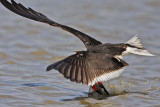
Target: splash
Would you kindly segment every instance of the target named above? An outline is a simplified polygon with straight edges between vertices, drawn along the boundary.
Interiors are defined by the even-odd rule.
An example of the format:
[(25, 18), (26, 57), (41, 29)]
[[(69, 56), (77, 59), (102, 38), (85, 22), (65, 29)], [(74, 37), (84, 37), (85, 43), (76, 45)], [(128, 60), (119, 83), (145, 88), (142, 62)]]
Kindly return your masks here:
[[(159, 93), (160, 89), (160, 79), (158, 78), (154, 79), (156, 80), (149, 81), (139, 82), (135, 83), (135, 81), (133, 82), (129, 82), (125, 81), (120, 78), (106, 82), (103, 82), (104, 85), (106, 89), (107, 89), (111, 96), (123, 95), (132, 94), (139, 94), (148, 95), (152, 97), (153, 98), (155, 98), (159, 96), (160, 98), (160, 95), (156, 95)], [(91, 88), (90, 87), (88, 96), (91, 97), (102, 98), (102, 95), (100, 95), (97, 93)]]

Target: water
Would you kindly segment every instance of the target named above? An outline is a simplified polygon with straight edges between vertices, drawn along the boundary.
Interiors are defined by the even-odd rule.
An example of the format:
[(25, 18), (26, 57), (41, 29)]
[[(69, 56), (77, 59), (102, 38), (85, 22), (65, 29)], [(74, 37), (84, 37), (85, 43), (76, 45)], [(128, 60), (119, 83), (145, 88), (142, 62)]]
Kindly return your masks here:
[[(63, 78), (63, 76), (53, 69), (51, 72), (45, 72), (46, 67), (50, 64), (64, 58), (69, 55), (73, 54), (74, 50), (81, 49), (85, 50), (84, 46), (79, 39), (68, 33), (59, 29), (23, 18), (12, 13), (0, 5), (0, 56), (0, 103), (1, 107), (42, 107), (65, 106), (85, 106), (89, 107), (96, 106), (120, 107), (129, 106), (145, 107), (147, 106), (158, 107), (160, 104), (160, 72), (159, 68), (160, 61), (160, 57), (150, 57), (130, 55), (123, 58), (131, 65), (125, 69), (125, 71), (119, 79), (104, 83), (104, 84), (112, 95), (113, 96), (99, 100), (92, 95), (88, 95), (89, 87), (81, 84), (73, 83)], [(20, 2), (26, 6), (29, 6), (38, 11), (43, 13), (52, 19), (63, 24), (65, 24), (80, 30), (103, 42), (111, 42), (116, 43), (121, 42), (125, 42), (136, 34), (138, 34), (146, 48), (155, 54), (160, 54), (160, 42), (159, 44), (160, 36), (160, 1), (156, 0), (125, 0), (121, 1), (117, 0), (103, 0), (99, 1), (95, 0), (90, 1), (86, 0), (77, 1), (73, 0), (62, 1), (54, 0), (35, 0), (31, 1), (25, 0), (17, 0), (15, 1)]]

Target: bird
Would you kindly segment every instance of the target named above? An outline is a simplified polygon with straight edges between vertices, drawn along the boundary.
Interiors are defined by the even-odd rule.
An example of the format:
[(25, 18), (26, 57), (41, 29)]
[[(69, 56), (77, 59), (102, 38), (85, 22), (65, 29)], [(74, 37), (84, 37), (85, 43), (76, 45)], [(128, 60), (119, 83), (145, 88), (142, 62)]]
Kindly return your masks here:
[(54, 69), (60, 72), (66, 79), (70, 79), (70, 81), (90, 86), (92, 88), (98, 93), (102, 95), (110, 95), (102, 83), (104, 81), (108, 81), (115, 78), (119, 77), (123, 72), (125, 67), (130, 65), (125, 61), (123, 59), (124, 56), (130, 54), (134, 54), (148, 56), (157, 56), (153, 54), (152, 54), (144, 48), (140, 40), (137, 35), (136, 35), (129, 40), (125, 43), (115, 43), (117, 44), (109, 43), (103, 43), (80, 31), (65, 25), (56, 22), (52, 20), (43, 14), (34, 10), (29, 7), (27, 8), (20, 3), (18, 3), (13, 0), (9, 2), (6, 0), (0, 0), (1, 4), (8, 9), (13, 12), (23, 17), (36, 21), (48, 24), (55, 27), (60, 28), (65, 31), (69, 32), (77, 37), (82, 41), (86, 48), (86, 51), (75, 51), (77, 52), (55, 63), (49, 65), (46, 69), (46, 71), (50, 71), (50, 70)]

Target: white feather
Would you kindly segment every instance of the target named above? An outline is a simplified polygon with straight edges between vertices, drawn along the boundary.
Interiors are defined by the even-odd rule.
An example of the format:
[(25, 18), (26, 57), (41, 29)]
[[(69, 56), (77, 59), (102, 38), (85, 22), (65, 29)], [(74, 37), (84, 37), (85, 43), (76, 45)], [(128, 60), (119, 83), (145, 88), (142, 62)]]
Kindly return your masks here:
[(131, 45), (139, 48), (143, 48), (141, 41), (137, 36), (138, 36), (138, 34), (136, 35), (126, 42)]
[(91, 86), (98, 82), (109, 81), (107, 80), (113, 79), (119, 77), (122, 72), (123, 74), (124, 68), (122, 68), (120, 69), (115, 71), (109, 72), (111, 73), (106, 73), (100, 76), (95, 78), (93, 81), (88, 84), (88, 86)]
[(126, 48), (128, 49), (121, 54), (124, 54), (125, 55), (129, 53), (140, 55), (149, 56), (157, 56), (155, 55), (150, 53), (146, 50), (144, 49), (140, 49), (129, 47)]
[(130, 44), (131, 46), (135, 46), (133, 47), (128, 46), (126, 50), (126, 52), (125, 50), (122, 54), (122, 56), (126, 55), (130, 53), (139, 55), (150, 56), (155, 56), (157, 55), (152, 54), (145, 49), (143, 47), (140, 39), (137, 37), (139, 35), (135, 35), (134, 37), (127, 41), (127, 44)]

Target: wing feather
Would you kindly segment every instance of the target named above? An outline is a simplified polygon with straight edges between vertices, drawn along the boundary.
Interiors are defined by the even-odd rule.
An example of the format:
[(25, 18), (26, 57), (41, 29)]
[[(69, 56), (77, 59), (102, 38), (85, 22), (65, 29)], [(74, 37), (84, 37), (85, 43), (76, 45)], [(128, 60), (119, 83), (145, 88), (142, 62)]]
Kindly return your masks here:
[(80, 67), (77, 67), (76, 72), (76, 78), (75, 79), (77, 83), (81, 83), (81, 72), (82, 72)]
[(75, 82), (75, 78), (76, 70), (76, 66), (73, 65), (70, 72), (70, 80), (74, 82)]
[[(55, 69), (57, 70), (64, 75), (65, 78), (69, 79), (74, 82), (91, 85), (93, 85), (95, 82), (108, 80), (113, 78), (119, 75), (120, 75), (121, 72), (116, 71), (119, 70), (120, 70), (126, 66), (128, 66), (128, 64), (124, 61), (113, 56), (102, 54), (89, 53), (85, 51), (80, 51), (82, 52), (77, 52), (77, 53), (66, 58), (56, 63), (49, 66), (48, 66), (47, 70)], [(113, 72), (117, 72), (116, 75), (116, 76), (109, 74)], [(108, 74), (110, 75), (107, 75)]]
[(6, 0), (0, 0), (0, 1), (2, 4), (4, 6), (11, 11), (17, 14), (26, 18), (41, 22), (48, 24), (52, 26), (60, 28), (71, 33), (80, 39), (85, 45), (87, 47), (91, 45), (98, 45), (103, 44), (99, 41), (98, 41), (95, 39), (89, 36), (88, 35), (81, 32), (77, 30), (72, 28), (58, 23), (54, 21), (53, 21), (46, 16), (41, 13), (37, 12), (34, 10), (33, 9), (24, 7), (22, 4), (18, 3), (17, 3), (13, 0), (11, 0), (11, 3)]

